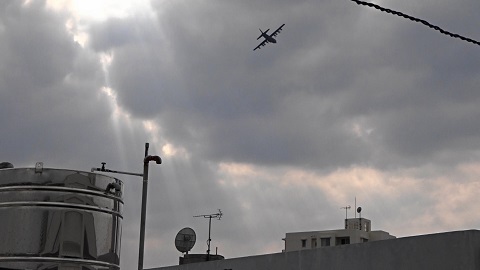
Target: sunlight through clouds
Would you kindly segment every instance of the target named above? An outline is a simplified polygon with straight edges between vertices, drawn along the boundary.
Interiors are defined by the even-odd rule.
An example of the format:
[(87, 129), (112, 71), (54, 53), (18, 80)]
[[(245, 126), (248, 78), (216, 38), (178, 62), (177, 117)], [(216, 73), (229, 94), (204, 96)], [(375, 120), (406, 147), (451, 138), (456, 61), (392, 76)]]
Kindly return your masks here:
[(181, 147), (177, 147), (170, 143), (165, 143), (162, 147), (162, 153), (167, 157), (179, 157), (184, 159), (187, 160), (190, 158), (190, 155), (185, 148)]
[[(107, 0), (103, 1), (87, 0), (46, 0), (46, 7), (58, 12), (68, 12), (70, 17), (67, 21), (65, 25), (68, 31), (72, 36), (74, 41), (78, 43), (80, 46), (85, 47), (89, 41), (88, 29), (91, 23), (96, 22), (101, 22), (113, 18), (125, 18), (137, 15), (148, 16), (152, 17), (153, 15), (150, 6), (150, 2), (147, 0), (140, 0), (136, 1), (128, 0)], [(29, 5), (31, 1), (25, 1), (23, 5)]]
[(47, 0), (47, 6), (55, 10), (69, 10), (76, 19), (90, 21), (101, 21), (111, 17), (122, 18), (127, 17), (139, 12), (144, 12), (145, 10), (149, 10), (149, 1), (143, 0), (104, 0), (100, 1), (92, 0)]

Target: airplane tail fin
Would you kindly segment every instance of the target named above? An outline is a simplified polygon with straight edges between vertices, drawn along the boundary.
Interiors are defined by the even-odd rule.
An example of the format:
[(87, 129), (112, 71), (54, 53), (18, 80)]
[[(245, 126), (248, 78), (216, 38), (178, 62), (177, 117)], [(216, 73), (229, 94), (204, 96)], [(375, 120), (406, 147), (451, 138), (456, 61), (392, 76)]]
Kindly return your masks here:
[(257, 40), (261, 38), (263, 36), (265, 35), (263, 34), (267, 34), (267, 32), (271, 29), (267, 29), (264, 33), (261, 29), (259, 29), (261, 33), (261, 34), (257, 39)]
[(260, 29), (259, 29), (261, 33), (259, 37), (258, 36), (257, 41), (259, 39), (263, 36), (264, 32)]

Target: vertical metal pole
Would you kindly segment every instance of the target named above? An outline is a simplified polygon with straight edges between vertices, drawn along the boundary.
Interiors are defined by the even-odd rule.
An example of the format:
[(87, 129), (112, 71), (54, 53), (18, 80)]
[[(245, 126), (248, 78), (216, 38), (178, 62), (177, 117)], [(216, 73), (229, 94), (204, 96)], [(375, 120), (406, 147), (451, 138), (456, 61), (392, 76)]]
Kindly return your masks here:
[(210, 216), (209, 219), (209, 229), (208, 244), (207, 257), (207, 261), (211, 260), (210, 259), (210, 251), (211, 235), (211, 222), (212, 216)]
[[(140, 234), (139, 253), (138, 266), (138, 270), (143, 270), (144, 250), (145, 229), (146, 211), (147, 196), (148, 180), (148, 166), (149, 162), (148, 161), (144, 161), (143, 179), (142, 200), (141, 215)], [(146, 156), (147, 158), (148, 154), (149, 143), (145, 143), (145, 158)]]
[(361, 215), (361, 211), (359, 214), (359, 226), (360, 228), (358, 229), (362, 230), (362, 224)]

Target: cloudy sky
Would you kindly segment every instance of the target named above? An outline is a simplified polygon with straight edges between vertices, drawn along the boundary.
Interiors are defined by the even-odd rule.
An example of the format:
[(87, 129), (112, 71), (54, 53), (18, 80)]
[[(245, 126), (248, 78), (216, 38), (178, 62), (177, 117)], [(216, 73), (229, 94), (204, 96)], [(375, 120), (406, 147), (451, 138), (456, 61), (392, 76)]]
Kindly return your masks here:
[[(184, 227), (192, 227), (198, 234), (193, 253), (205, 253), (207, 248), (208, 220), (193, 215), (216, 213), (220, 208), (225, 216), (219, 221), (212, 221), (212, 249), (229, 258), (282, 251), (285, 232), (342, 228), (345, 212), (341, 206), (363, 206), (362, 216), (371, 219), (373, 230), (385, 230), (398, 237), (446, 231), (479, 228), (480, 148), (480, 47), (442, 34), (423, 25), (346, 0), (262, 1), (185, 0), (131, 1), (36, 1), (0, 1), (0, 91), (1, 161), (10, 161), (17, 167), (30, 167), (42, 160), (46, 167), (88, 170), (104, 161), (111, 170), (141, 172), (145, 142), (150, 142), (150, 154), (162, 156), (163, 165), (151, 165), (147, 216), (145, 268), (178, 264), (180, 254), (174, 247), (175, 234)], [(373, 3), (426, 20), (449, 31), (480, 40), (480, 2), (476, 0), (422, 0), (377, 0)], [(116, 175), (125, 182), (123, 233), (121, 269), (137, 269), (141, 187), (141, 178)], [(284, 31), (276, 37), (279, 42), (255, 51), (260, 28), (274, 30), (284, 22)]]

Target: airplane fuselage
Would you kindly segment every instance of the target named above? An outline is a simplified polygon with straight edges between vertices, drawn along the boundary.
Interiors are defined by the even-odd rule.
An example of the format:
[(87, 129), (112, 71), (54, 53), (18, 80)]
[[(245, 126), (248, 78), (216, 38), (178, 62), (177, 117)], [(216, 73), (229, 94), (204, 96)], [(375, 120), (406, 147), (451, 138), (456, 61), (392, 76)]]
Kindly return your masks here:
[(277, 42), (274, 38), (269, 35), (265, 33), (262, 33), (262, 35), (267, 41), (271, 43), (275, 43)]

